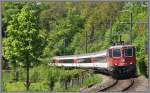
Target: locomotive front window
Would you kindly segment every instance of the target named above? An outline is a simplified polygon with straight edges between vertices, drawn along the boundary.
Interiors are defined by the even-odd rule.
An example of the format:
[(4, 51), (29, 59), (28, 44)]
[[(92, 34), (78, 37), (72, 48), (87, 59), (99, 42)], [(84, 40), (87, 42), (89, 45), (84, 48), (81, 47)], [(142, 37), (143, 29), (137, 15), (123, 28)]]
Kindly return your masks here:
[(113, 52), (113, 57), (120, 57), (121, 56), (121, 52), (120, 49), (114, 49)]
[(132, 56), (133, 52), (133, 49), (131, 48), (126, 48), (125, 51), (125, 56)]

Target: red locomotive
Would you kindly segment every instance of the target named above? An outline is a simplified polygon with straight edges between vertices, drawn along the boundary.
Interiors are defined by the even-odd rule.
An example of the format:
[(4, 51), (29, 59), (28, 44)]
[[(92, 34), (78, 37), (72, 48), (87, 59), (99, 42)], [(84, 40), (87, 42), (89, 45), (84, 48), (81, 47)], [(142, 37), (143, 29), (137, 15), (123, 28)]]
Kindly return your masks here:
[(132, 45), (118, 45), (114, 46), (110, 46), (112, 47), (108, 48), (107, 53), (107, 58), (108, 68), (112, 75), (115, 76), (124, 75), (128, 75), (132, 76), (136, 75), (136, 62), (135, 47)]

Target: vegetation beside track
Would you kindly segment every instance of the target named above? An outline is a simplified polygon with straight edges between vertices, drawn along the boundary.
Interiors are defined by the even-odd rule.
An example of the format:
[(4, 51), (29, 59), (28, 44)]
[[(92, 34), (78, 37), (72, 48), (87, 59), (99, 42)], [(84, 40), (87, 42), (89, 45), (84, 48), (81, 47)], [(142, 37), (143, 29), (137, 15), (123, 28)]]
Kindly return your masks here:
[[(63, 68), (57, 68), (53, 67), (45, 66), (42, 65), (37, 67), (31, 68), (30, 73), (30, 80), (31, 84), (30, 87), (30, 91), (60, 91), (58, 92), (65, 91), (77, 91), (79, 92), (81, 87), (86, 87), (94, 83), (100, 83), (102, 80), (100, 76), (93, 74), (91, 74), (86, 71), (79, 69), (66, 70)], [(25, 83), (26, 78), (26, 74), (24, 70), (25, 69), (20, 68), (19, 71), (19, 79), (18, 81), (12, 80), (14, 79), (13, 74), (13, 70), (5, 71), (3, 71), (3, 90), (6, 91), (24, 91), (26, 90)]]

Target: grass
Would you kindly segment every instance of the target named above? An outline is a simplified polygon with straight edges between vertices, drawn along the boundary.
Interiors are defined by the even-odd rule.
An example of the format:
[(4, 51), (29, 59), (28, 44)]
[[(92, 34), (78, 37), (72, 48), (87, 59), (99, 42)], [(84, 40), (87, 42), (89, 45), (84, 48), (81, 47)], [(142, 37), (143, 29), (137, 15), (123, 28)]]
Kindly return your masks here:
[[(56, 82), (54, 88), (54, 90), (52, 91), (59, 92), (63, 92), (61, 91), (68, 92), (79, 92), (79, 91), (81, 87), (85, 87), (91, 84), (101, 82), (101, 78), (100, 80), (99, 76), (95, 75), (91, 76), (93, 77), (88, 77), (84, 82), (84, 83), (80, 85), (76, 85), (72, 87), (70, 85), (66, 91), (64, 88), (60, 83), (61, 82)], [(26, 87), (24, 86), (24, 82), (19, 81), (17, 82), (7, 82), (3, 84), (3, 91), (10, 91), (8, 92), (13, 91), (26, 91)], [(30, 88), (29, 92), (30, 91), (50, 91), (49, 86), (48, 88), (47, 82), (43, 81), (41, 82), (31, 83)]]
[[(10, 91), (8, 92), (15, 91), (26, 91), (26, 86), (25, 88), (24, 82), (19, 82), (21, 81), (17, 82), (11, 82), (13, 83), (8, 82), (3, 84), (3, 91)], [(29, 92), (30, 91), (48, 91), (49, 90), (47, 84), (46, 86), (45, 82), (39, 82), (35, 83), (31, 83), (30, 88)]]
[[(101, 80), (100, 76), (94, 74), (90, 74), (86, 72), (87, 73), (82, 73), (82, 70), (75, 69), (71, 70), (67, 70), (59, 68), (49, 68), (41, 66), (37, 67), (35, 67), (31, 69), (30, 70), (30, 79), (31, 83), (29, 92), (30, 91), (50, 91), (63, 92), (61, 91), (68, 92), (79, 92), (80, 90), (80, 88), (85, 87), (94, 83), (98, 83), (102, 81), (102, 78)], [(25, 74), (23, 70), (22, 68), (20, 71), (22, 73), (18, 75), (20, 80), (16, 82), (17, 81), (13, 81), (13, 71), (8, 72), (4, 71), (3, 71), (2, 75), (3, 79), (3, 91), (26, 91), (26, 88), (24, 84), (25, 78)], [(77, 78), (78, 77), (84, 76), (85, 77), (83, 81), (79, 83), (71, 85), (70, 84), (69, 82), (68, 87), (66, 90), (65, 88), (62, 81), (70, 78), (75, 78), (77, 74)], [(48, 85), (48, 81), (54, 80), (54, 83), (53, 90), (50, 89)]]
[(9, 71), (3, 70), (2, 71), (2, 81), (5, 82), (10, 82), (13, 78), (13, 72), (11, 71), (7, 72)]
[(97, 74), (95, 75), (94, 75), (87, 77), (83, 83), (82, 87), (83, 86), (87, 86), (95, 83), (99, 83), (102, 82), (102, 78)]
[(25, 91), (26, 89), (23, 82), (15, 82), (11, 83), (9, 82), (5, 82), (7, 83), (3, 83), (3, 91)]

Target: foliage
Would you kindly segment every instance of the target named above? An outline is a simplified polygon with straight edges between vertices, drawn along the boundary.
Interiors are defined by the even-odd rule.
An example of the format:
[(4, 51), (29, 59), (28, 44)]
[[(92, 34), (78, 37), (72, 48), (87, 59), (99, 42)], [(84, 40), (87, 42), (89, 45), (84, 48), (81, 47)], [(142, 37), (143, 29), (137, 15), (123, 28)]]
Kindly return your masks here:
[[(40, 80), (40, 72), (36, 69), (30, 71), (31, 75), (30, 76), (30, 80), (31, 78), (32, 82), (36, 82)], [(31, 72), (31, 71), (32, 71), (33, 72)]]
[(31, 83), (30, 91), (48, 91), (48, 86), (47, 86), (45, 81), (41, 82)]
[(99, 75), (92, 75), (89, 77), (87, 77), (83, 83), (83, 85), (90, 85), (96, 83), (100, 83), (102, 79), (101, 79)]
[(5, 82), (4, 85), (6, 86), (3, 87), (5, 91), (25, 91), (24, 83), (23, 82), (19, 82), (11, 83)]
[[(8, 25), (7, 30), (7, 37), (3, 39), (3, 49), (4, 57), (8, 59), (8, 60), (13, 62), (14, 61), (18, 62), (18, 64), (23, 64), (23, 65), (27, 64), (24, 62), (30, 61), (28, 62), (32, 61), (32, 64), (38, 64), (38, 62), (39, 58), (42, 53), (42, 50), (44, 45), (42, 40), (43, 40), (39, 33), (39, 29), (37, 23), (37, 19), (34, 15), (34, 11), (32, 9), (33, 6), (31, 6), (28, 4), (21, 9), (21, 12), (15, 15), (12, 20), (9, 21), (10, 25)], [(29, 57), (28, 59), (26, 58)], [(37, 42), (39, 43), (36, 43)], [(38, 50), (40, 51), (37, 51)], [(26, 59), (28, 60), (25, 60)]]
[(143, 58), (141, 59), (140, 59), (138, 63), (139, 71), (139, 72), (147, 78), (148, 78), (147, 66), (144, 58)]
[(59, 83), (61, 82), (56, 82), (55, 84), (54, 91), (59, 92), (65, 91), (64, 90), (61, 84)]
[(2, 74), (2, 81), (5, 82), (10, 82), (13, 78), (13, 71), (4, 71), (3, 69)]
[(19, 65), (26, 66), (27, 70), (27, 90), (29, 89), (29, 67), (35, 65), (39, 64), (41, 55), (42, 55), (45, 43), (44, 39), (43, 38), (39, 33), (39, 28), (37, 22), (37, 17), (35, 16), (37, 13), (37, 11), (33, 9), (35, 8), (32, 4), (28, 3), (27, 4), (23, 6), (20, 13), (17, 13), (17, 14), (13, 16), (12, 20), (9, 21), (9, 25), (7, 27), (7, 32), (6, 30), (7, 35), (6, 36), (3, 40), (3, 54), (5, 58), (11, 62), (12, 65), (13, 63), (14, 69), (14, 77), (17, 81), (18, 79), (18, 72), (16, 68), (18, 64)]
[[(30, 87), (30, 91), (56, 91), (60, 92), (65, 91), (79, 91), (81, 87), (85, 87), (93, 83), (97, 83), (101, 82), (101, 78), (97, 75), (91, 75), (86, 72), (83, 73), (82, 70), (74, 69), (70, 70), (66, 70), (62, 68), (50, 68), (47, 66), (42, 66), (44, 65), (36, 67), (35, 67), (30, 70), (30, 76), (31, 76), (30, 80), (31, 84)], [(25, 89), (24, 83), (25, 79), (26, 78), (21, 78), (20, 77), (19, 82), (16, 82), (12, 81), (12, 78), (6, 78), (8, 79), (4, 81), (4, 84), (3, 89), (6, 91), (24, 91)], [(74, 78), (78, 78), (83, 77), (84, 75), (85, 79), (83, 79), (83, 83), (81, 82), (79, 83), (82, 83), (77, 86), (78, 85), (73, 85), (73, 86), (69, 84), (69, 86), (67, 83), (67, 87), (69, 88), (65, 89), (65, 86), (64, 88), (63, 83), (67, 82), (71, 82), (69, 81)], [(7, 73), (3, 73), (3, 76), (8, 76), (8, 74)], [(25, 77), (25, 74), (20, 74), (20, 75)], [(25, 72), (23, 68), (21, 72)], [(38, 69), (40, 69), (40, 71), (34, 71)], [(49, 84), (51, 85), (52, 82), (53, 84), (52, 86), (49, 86)], [(16, 88), (15, 88), (16, 86), (21, 86)], [(9, 74), (13, 73), (14, 72), (10, 72)], [(12, 86), (13, 84), (13, 87), (9, 87)], [(51, 74), (48, 74), (49, 73)]]

